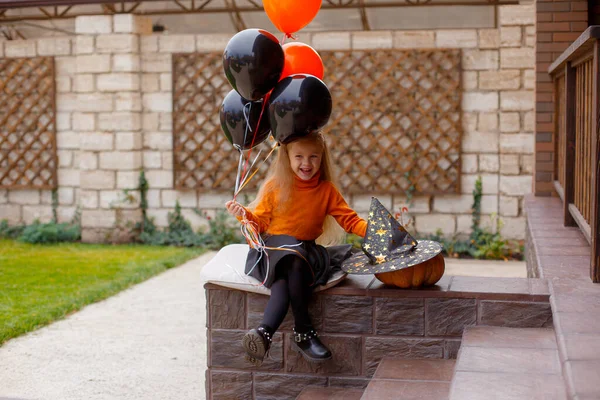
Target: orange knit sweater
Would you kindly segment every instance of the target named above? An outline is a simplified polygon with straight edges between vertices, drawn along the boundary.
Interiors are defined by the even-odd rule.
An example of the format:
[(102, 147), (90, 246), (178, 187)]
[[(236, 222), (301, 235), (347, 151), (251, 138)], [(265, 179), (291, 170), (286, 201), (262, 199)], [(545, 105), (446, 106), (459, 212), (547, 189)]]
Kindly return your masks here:
[(260, 233), (265, 232), (272, 235), (287, 235), (292, 236), (299, 240), (316, 240), (323, 232), (323, 225), (327, 215), (333, 216), (341, 227), (347, 232), (356, 234), (362, 237), (366, 235), (367, 222), (358, 216), (356, 212), (350, 208), (334, 185), (328, 181), (320, 181), (320, 174), (318, 173), (306, 182), (295, 176), (294, 188), (287, 212), (283, 212), (276, 207), (277, 198), (275, 190), (267, 191), (253, 212), (246, 209), (248, 219), (258, 224)]

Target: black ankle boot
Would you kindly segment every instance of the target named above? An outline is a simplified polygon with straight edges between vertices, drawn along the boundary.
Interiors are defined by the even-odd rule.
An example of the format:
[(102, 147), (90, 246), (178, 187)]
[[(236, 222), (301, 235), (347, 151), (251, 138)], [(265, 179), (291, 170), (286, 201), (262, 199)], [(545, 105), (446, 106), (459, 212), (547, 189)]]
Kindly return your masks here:
[(262, 365), (264, 359), (268, 354), (272, 341), (272, 336), (270, 332), (262, 326), (260, 326), (256, 329), (252, 329), (243, 337), (242, 344), (247, 353), (246, 360), (258, 367)]
[(294, 327), (294, 332), (292, 346), (296, 350), (302, 354), (302, 355), (307, 361), (315, 363), (323, 362), (332, 358), (332, 353), (320, 340), (316, 331), (312, 329), (305, 333), (297, 333)]

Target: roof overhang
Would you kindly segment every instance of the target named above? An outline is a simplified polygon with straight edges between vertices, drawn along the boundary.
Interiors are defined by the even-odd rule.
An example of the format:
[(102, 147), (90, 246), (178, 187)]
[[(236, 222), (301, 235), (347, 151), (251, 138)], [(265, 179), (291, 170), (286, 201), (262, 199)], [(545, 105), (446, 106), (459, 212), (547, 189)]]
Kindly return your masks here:
[[(0, 0), (0, 22), (10, 22), (26, 20), (42, 20), (72, 18), (83, 15), (109, 15), (123, 13), (132, 13), (140, 15), (204, 14), (227, 13), (236, 21), (235, 26), (238, 30), (245, 29), (242, 15), (246, 13), (263, 12), (262, 0), (146, 0), (142, 1), (130, 0), (106, 0), (102, 1), (86, 0)], [(406, 7), (443, 6), (493, 6), (509, 4), (519, 4), (518, 0), (323, 0), (322, 10), (354, 10), (359, 13), (363, 30), (371, 30), (368, 12), (378, 9)]]

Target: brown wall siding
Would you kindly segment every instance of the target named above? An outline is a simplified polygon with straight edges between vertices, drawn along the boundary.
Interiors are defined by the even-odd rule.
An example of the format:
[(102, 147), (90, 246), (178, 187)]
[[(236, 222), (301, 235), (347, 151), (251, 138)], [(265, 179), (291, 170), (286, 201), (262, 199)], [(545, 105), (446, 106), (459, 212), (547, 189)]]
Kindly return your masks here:
[[(537, 76), (536, 93), (536, 161), (534, 191), (537, 196), (550, 196), (553, 192), (554, 151), (555, 147), (553, 139), (553, 112), (554, 108), (553, 95), (553, 85), (547, 71), (549, 66), (588, 26), (588, 0), (560, 1), (537, 0), (536, 7), (537, 18), (536, 59), (536, 72)], [(589, 3), (595, 2), (600, 4), (600, 0), (594, 0)]]

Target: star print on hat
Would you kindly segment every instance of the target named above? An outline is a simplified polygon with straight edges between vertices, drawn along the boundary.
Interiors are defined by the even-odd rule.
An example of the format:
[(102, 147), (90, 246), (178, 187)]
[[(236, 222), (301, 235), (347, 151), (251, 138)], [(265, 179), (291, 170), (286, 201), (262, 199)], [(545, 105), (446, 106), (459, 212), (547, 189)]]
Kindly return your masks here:
[(344, 271), (351, 274), (375, 274), (409, 268), (429, 260), (442, 252), (442, 245), (438, 242), (426, 240), (418, 241), (411, 236), (408, 232), (374, 196), (371, 202), (367, 230), (363, 245), (363, 254), (358, 254), (346, 260), (341, 266)]

